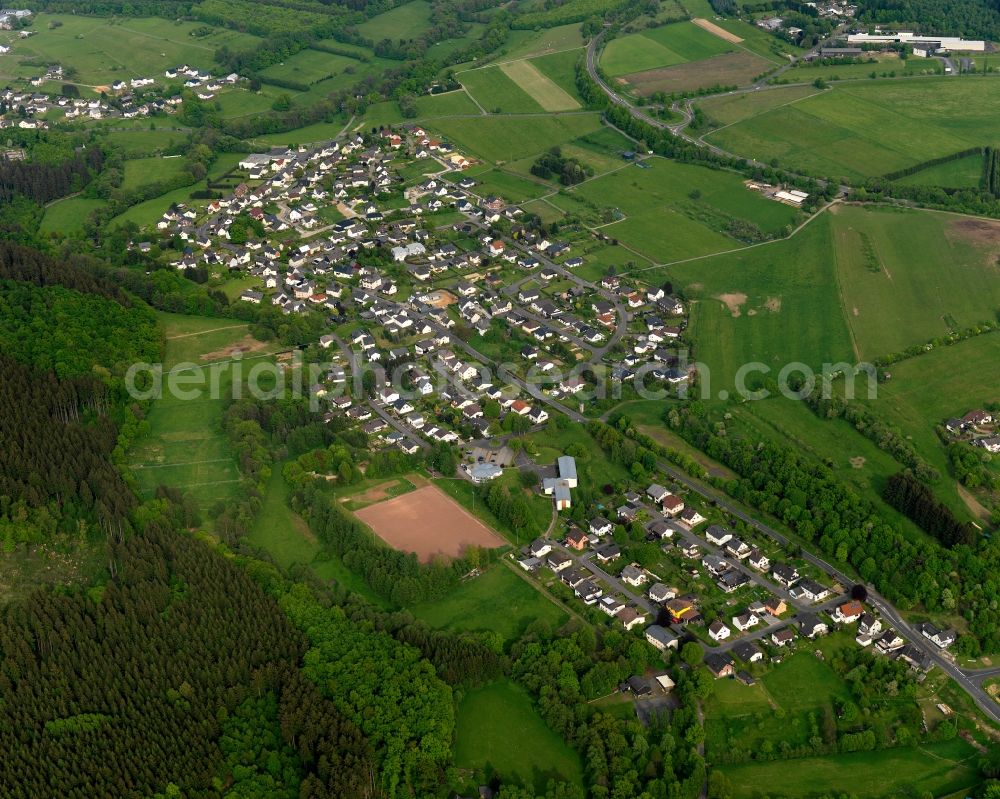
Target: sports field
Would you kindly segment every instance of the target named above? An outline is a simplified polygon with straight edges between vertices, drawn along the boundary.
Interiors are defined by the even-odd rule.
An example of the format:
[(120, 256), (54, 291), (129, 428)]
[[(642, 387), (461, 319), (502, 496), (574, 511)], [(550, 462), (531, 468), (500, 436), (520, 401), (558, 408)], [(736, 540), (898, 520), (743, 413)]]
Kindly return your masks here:
[(549, 779), (563, 780), (582, 786), (583, 774), (580, 758), (559, 735), (548, 727), (533, 706), (527, 693), (514, 683), (506, 680), (467, 692), (459, 704), (456, 725), (455, 764), (461, 769), (480, 769), (489, 764), (501, 778), (532, 786), (542, 794)]
[(817, 174), (858, 178), (879, 175), (972, 147), (996, 144), (999, 137), (992, 109), (1000, 99), (1000, 82), (984, 79), (959, 80), (934, 78), (915, 81), (873, 81), (836, 84), (830, 89), (792, 104), (768, 110), (706, 136), (709, 141), (732, 152), (766, 161), (777, 159), (790, 168)]
[[(148, 416), (149, 434), (137, 442), (128, 457), (130, 467), (138, 482), (142, 498), (149, 498), (161, 483), (183, 490), (206, 508), (216, 501), (232, 497), (240, 478), (236, 461), (221, 426), (226, 393), (231, 385), (230, 371), (218, 367), (219, 396), (212, 396), (207, 388), (195, 388), (196, 397), (182, 398), (165, 389), (162, 398), (155, 401)], [(248, 338), (248, 326), (227, 320), (160, 313), (166, 337), (165, 371), (184, 361), (199, 365), (184, 371), (183, 376), (201, 376), (207, 383), (210, 363), (224, 363), (236, 347), (252, 349), (257, 356), (273, 350), (272, 346)]]
[(482, 574), (464, 582), (442, 599), (422, 604), (410, 609), (414, 616), (435, 627), (458, 631), (487, 631), (497, 633), (505, 640), (515, 640), (532, 622), (543, 621), (556, 629), (568, 615), (517, 573), (501, 562)]
[(692, 22), (678, 22), (615, 38), (608, 43), (601, 57), (601, 65), (607, 74), (614, 77), (706, 59), (732, 51), (733, 45)]
[(416, 553), (422, 561), (427, 562), (439, 555), (454, 557), (460, 556), (468, 546), (497, 547), (505, 543), (501, 537), (434, 486), (426, 486), (412, 492), (362, 508), (355, 514), (373, 529), (380, 538), (395, 548)]

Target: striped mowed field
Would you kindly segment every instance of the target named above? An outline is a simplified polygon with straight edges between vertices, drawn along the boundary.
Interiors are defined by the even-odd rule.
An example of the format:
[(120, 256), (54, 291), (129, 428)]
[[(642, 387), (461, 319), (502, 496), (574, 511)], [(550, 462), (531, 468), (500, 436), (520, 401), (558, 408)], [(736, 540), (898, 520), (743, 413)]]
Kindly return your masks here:
[(501, 64), (500, 68), (506, 76), (516, 83), (520, 88), (531, 96), (544, 110), (553, 112), (574, 110), (580, 108), (580, 104), (569, 94), (549, 78), (543, 74), (528, 60), (520, 60)]

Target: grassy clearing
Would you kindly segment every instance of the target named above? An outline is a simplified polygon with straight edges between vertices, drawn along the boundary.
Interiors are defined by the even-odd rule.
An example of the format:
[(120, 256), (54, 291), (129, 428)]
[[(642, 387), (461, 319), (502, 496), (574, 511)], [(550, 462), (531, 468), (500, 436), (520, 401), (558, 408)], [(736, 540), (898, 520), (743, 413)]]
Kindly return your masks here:
[(541, 793), (549, 779), (564, 780), (582, 786), (582, 766), (578, 755), (554, 732), (548, 728), (533, 706), (527, 693), (510, 681), (504, 681), (469, 691), (459, 703), (456, 728), (455, 764), (462, 769), (484, 768), (488, 763), (501, 778), (532, 785)]
[(945, 78), (913, 81), (878, 81), (837, 84), (832, 89), (790, 105), (764, 112), (708, 136), (710, 140), (728, 150), (767, 161), (776, 158), (791, 168), (823, 175), (844, 175), (855, 178), (886, 174), (891, 171), (972, 147), (997, 143), (995, 120), (989, 109), (1000, 97), (1000, 82), (987, 79), (952, 80)]
[(478, 183), (477, 189), (487, 194), (495, 194), (502, 197), (510, 202), (517, 202), (542, 196), (550, 191), (546, 186), (533, 180), (522, 177), (500, 169), (493, 169), (473, 176)]
[(694, 356), (710, 368), (711, 386), (705, 387), (712, 397), (720, 390), (731, 391), (736, 370), (744, 364), (759, 362), (773, 371), (794, 360), (818, 367), (825, 363), (853, 359), (853, 349), (841, 306), (839, 289), (830, 256), (833, 246), (830, 216), (823, 213), (792, 239), (682, 264), (660, 272), (640, 273), (650, 282), (669, 276), (692, 300), (691, 325), (697, 346)]
[(460, 585), (443, 599), (419, 605), (410, 609), (414, 616), (435, 627), (457, 631), (482, 631), (498, 633), (505, 641), (515, 640), (533, 621), (542, 620), (555, 629), (566, 620), (567, 614), (550, 601), (530, 584), (502, 564), (496, 564), (483, 574)]
[(124, 177), (122, 187), (124, 191), (133, 191), (147, 185), (155, 183), (162, 183), (176, 179), (185, 173), (185, 160), (179, 156), (170, 158), (156, 157), (130, 159), (125, 162)]
[(601, 58), (602, 65), (607, 73), (613, 77), (710, 58), (734, 50), (734, 46), (691, 22), (679, 22), (620, 37), (609, 42)]
[(275, 146), (307, 144), (332, 140), (342, 131), (347, 117), (329, 122), (318, 123), (282, 133), (268, 134), (257, 137), (252, 141), (256, 144)]
[(185, 140), (188, 131), (184, 129), (176, 129), (164, 127), (150, 128), (147, 122), (145, 127), (121, 130), (117, 128), (102, 132), (102, 137), (114, 145), (122, 147), (125, 153), (129, 158), (152, 155), (162, 150), (173, 146)]
[(82, 231), (85, 222), (91, 213), (107, 205), (106, 200), (81, 198), (77, 197), (58, 201), (47, 207), (40, 228), (39, 233), (46, 234), (55, 232), (62, 233), (73, 233)]
[(898, 351), (994, 317), (1000, 305), (1000, 269), (998, 265), (1000, 224), (947, 214), (911, 211), (872, 210), (858, 207), (838, 207), (832, 215), (835, 262), (846, 318), (860, 357), (868, 359)]
[(718, 768), (729, 778), (735, 799), (748, 799), (756, 794), (762, 785), (773, 786), (784, 796), (804, 796), (813, 794), (820, 785), (825, 792), (846, 793), (863, 798), (904, 795), (911, 787), (916, 794), (926, 793), (942, 796), (977, 785), (981, 779), (975, 764), (977, 755), (974, 749), (961, 739), (951, 742), (880, 751), (727, 766)]
[(597, 130), (601, 127), (600, 115), (596, 113), (578, 113), (574, 114), (520, 118), (516, 117), (485, 117), (478, 119), (441, 119), (430, 125), (457, 144), (461, 149), (489, 162), (498, 163), (516, 160), (540, 153), (555, 145), (564, 143)]
[(852, 697), (843, 681), (829, 665), (808, 652), (798, 652), (785, 659), (779, 666), (772, 669), (761, 679), (771, 698), (787, 712), (795, 712), (810, 709), (834, 701), (848, 701)]
[(358, 26), (361, 35), (376, 42), (384, 39), (399, 40), (411, 39), (421, 34), (430, 27), (430, 4), (424, 0), (413, 0), (376, 16)]

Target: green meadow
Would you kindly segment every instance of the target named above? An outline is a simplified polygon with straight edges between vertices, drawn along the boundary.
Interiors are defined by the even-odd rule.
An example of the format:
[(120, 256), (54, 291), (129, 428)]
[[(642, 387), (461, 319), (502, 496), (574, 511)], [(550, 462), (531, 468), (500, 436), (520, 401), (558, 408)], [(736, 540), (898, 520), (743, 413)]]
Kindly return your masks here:
[[(596, 212), (617, 210), (618, 221), (604, 222), (601, 231), (657, 262), (667, 262), (734, 249), (742, 245), (723, 231), (732, 218), (746, 220), (768, 233), (781, 233), (796, 221), (798, 212), (794, 209), (766, 198), (745, 188), (738, 174), (655, 158), (645, 162), (650, 168), (630, 166), (571, 188), (568, 195), (589, 205)], [(554, 204), (564, 207), (562, 195), (553, 198)], [(575, 210), (567, 205), (564, 210)]]
[(540, 113), (544, 110), (541, 105), (508, 76), (497, 66), (469, 70), (459, 74), (458, 78), (467, 91), (490, 113)]
[(106, 205), (106, 200), (75, 197), (57, 201), (46, 207), (39, 232), (43, 234), (54, 233), (72, 233), (82, 231), (85, 222), (90, 214)]
[(162, 183), (174, 180), (185, 174), (186, 162), (182, 156), (166, 157), (135, 158), (127, 160), (124, 165), (124, 179), (122, 185), (124, 191), (133, 191), (149, 184)]
[(978, 753), (965, 741), (957, 739), (949, 742), (869, 752), (723, 766), (717, 768), (728, 777), (734, 799), (749, 799), (759, 794), (762, 786), (768, 786), (768, 793), (773, 796), (804, 796), (813, 794), (820, 785), (824, 792), (849, 794), (865, 799), (888, 796), (923, 795), (945, 796), (957, 793), (964, 796), (966, 790), (978, 784), (981, 780), (976, 763)]
[(359, 25), (358, 30), (363, 36), (376, 42), (385, 39), (396, 40), (413, 38), (420, 35), (430, 27), (431, 4), (425, 0), (413, 0), (374, 17)]
[(791, 361), (803, 362), (817, 368), (826, 362), (851, 361), (853, 348), (841, 304), (839, 288), (831, 259), (834, 241), (830, 214), (821, 214), (792, 238), (717, 256), (695, 260), (659, 271), (639, 273), (650, 282), (669, 277), (692, 300), (690, 320), (695, 347), (694, 357), (710, 368), (710, 385), (701, 384), (714, 398), (720, 390), (731, 393), (737, 371), (743, 364), (756, 363), (775, 372)]
[(734, 50), (735, 46), (714, 35), (691, 22), (678, 22), (611, 39), (605, 48), (601, 57), (601, 65), (609, 76), (616, 77), (642, 71), (702, 60)]
[(983, 155), (978, 153), (963, 158), (932, 166), (900, 179), (897, 182), (903, 185), (932, 186), (940, 186), (948, 188), (978, 188), (981, 182), (983, 170)]
[(583, 773), (579, 756), (553, 731), (548, 727), (534, 708), (528, 695), (523, 689), (508, 680), (468, 691), (459, 703), (456, 723), (455, 764), (462, 769), (478, 769), (490, 765), (501, 778), (534, 786), (537, 792), (543, 792), (549, 779), (563, 780), (583, 786)]
[(1000, 98), (1000, 82), (979, 77), (960, 81), (946, 78), (906, 81), (877, 81), (834, 84), (830, 89), (792, 104), (768, 110), (706, 136), (707, 140), (731, 152), (765, 161), (777, 159), (786, 167), (823, 176), (847, 176), (855, 179), (883, 174), (972, 147), (997, 144), (998, 136), (992, 109)]
[[(116, 80), (137, 77), (153, 77), (165, 82), (164, 70), (182, 63), (209, 70), (215, 67), (214, 54), (219, 47), (227, 46), (233, 49), (250, 49), (260, 42), (259, 38), (247, 34), (220, 28), (208, 36), (192, 37), (192, 31), (206, 27), (202, 24), (154, 18), (106, 18), (70, 15), (39, 14), (32, 27), (37, 33), (17, 46), (17, 55), (75, 67), (78, 72), (76, 80), (85, 85), (106, 85)], [(54, 21), (60, 23), (56, 28), (48, 27)], [(2, 75), (9, 62), (5, 59)]]
[(557, 114), (534, 117), (504, 117), (494, 116), (468, 119), (464, 118), (439, 119), (429, 126), (451, 140), (461, 150), (486, 161), (495, 163), (512, 161), (539, 154), (555, 145), (561, 144), (601, 128), (601, 119), (598, 113), (575, 113), (562, 115)]
[(844, 313), (859, 358), (870, 360), (994, 318), (1000, 303), (1000, 272), (996, 260), (996, 238), (1000, 231), (999, 223), (942, 213), (867, 208), (844, 206), (833, 209), (834, 261), (843, 298)]

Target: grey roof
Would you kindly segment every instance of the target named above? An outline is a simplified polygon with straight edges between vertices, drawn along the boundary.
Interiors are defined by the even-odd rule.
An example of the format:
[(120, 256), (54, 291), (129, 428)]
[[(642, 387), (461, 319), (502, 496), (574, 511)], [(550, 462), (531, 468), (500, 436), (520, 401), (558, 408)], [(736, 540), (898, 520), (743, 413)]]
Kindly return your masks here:
[(577, 479), (577, 474), (575, 460), (572, 456), (562, 456), (558, 458), (558, 467), (560, 477), (564, 479)]

